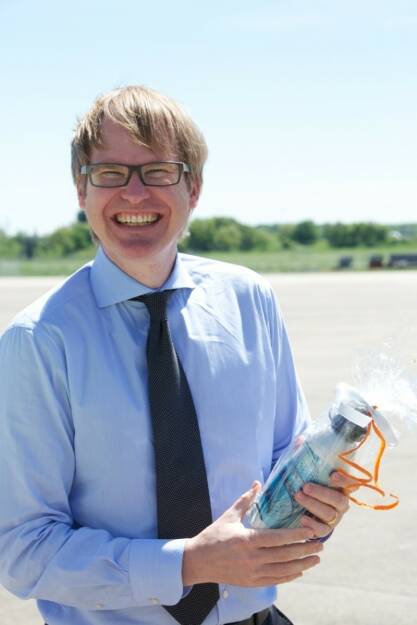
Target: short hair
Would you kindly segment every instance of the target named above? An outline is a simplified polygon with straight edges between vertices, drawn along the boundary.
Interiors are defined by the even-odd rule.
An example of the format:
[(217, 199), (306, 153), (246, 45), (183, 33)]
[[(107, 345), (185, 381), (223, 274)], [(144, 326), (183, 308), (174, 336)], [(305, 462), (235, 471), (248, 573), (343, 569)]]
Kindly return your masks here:
[(78, 120), (71, 144), (71, 164), (73, 180), (77, 183), (82, 165), (88, 164), (93, 146), (99, 148), (102, 144), (101, 125), (104, 117), (108, 118), (126, 129), (139, 144), (163, 155), (175, 151), (179, 159), (190, 166), (189, 180), (201, 184), (204, 164), (207, 158), (207, 146), (202, 133), (188, 114), (173, 100), (150, 88), (140, 85), (132, 85), (113, 90), (98, 97), (84, 116)]

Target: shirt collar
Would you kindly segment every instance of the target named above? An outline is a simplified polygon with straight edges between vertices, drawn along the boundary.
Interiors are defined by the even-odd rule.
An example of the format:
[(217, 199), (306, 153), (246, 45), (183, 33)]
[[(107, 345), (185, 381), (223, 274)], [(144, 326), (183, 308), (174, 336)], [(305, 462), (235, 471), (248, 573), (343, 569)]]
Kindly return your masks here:
[(163, 285), (158, 289), (152, 289), (141, 283), (125, 272), (109, 259), (102, 248), (100, 246), (91, 268), (91, 281), (92, 287), (97, 303), (100, 308), (119, 303), (144, 294), (149, 292), (160, 291), (168, 289), (189, 288), (193, 289), (196, 285), (188, 271), (185, 264), (181, 259), (181, 254), (177, 254), (175, 262), (171, 273)]

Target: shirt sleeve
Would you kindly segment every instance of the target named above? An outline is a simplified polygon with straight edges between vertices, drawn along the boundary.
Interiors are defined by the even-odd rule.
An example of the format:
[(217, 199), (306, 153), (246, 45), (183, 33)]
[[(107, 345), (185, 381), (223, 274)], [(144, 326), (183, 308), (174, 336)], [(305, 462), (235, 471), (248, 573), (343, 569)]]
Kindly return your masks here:
[(270, 289), (267, 311), (267, 316), (271, 337), (271, 343), (275, 361), (276, 389), (276, 408), (274, 434), (273, 458), (272, 467), (276, 463), (277, 459), (308, 426), (311, 420), (306, 400), (298, 377), (284, 320), (272, 289)]
[(177, 603), (184, 592), (181, 575), (184, 540), (136, 539), (114, 536), (102, 529), (74, 526), (70, 503), (71, 488), (76, 469), (76, 438), (71, 417), (71, 403), (66, 376), (65, 353), (59, 338), (49, 330), (38, 325), (34, 327), (11, 326), (0, 340), (0, 582), (11, 592), (23, 599), (32, 598), (46, 600), (89, 610), (103, 609), (107, 610), (159, 604), (170, 605)]

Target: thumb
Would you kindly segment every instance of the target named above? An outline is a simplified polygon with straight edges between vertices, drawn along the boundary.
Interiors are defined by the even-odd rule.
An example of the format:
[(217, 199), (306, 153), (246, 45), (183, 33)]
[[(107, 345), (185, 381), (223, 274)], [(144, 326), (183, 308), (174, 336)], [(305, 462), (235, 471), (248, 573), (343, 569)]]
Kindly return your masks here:
[(261, 489), (261, 485), (259, 481), (254, 481), (251, 488), (240, 496), (232, 505), (229, 511), (234, 517), (240, 521), (243, 517), (254, 501)]

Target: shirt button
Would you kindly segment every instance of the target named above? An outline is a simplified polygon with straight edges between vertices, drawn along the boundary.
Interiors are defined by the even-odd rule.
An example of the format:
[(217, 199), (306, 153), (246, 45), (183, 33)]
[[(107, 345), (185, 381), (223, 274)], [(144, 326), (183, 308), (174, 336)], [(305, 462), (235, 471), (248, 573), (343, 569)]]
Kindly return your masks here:
[(159, 605), (160, 603), (159, 599), (154, 597), (150, 597), (149, 600), (150, 603), (154, 605)]
[(229, 592), (226, 590), (224, 590), (222, 594), (223, 598), (226, 599), (229, 597)]

